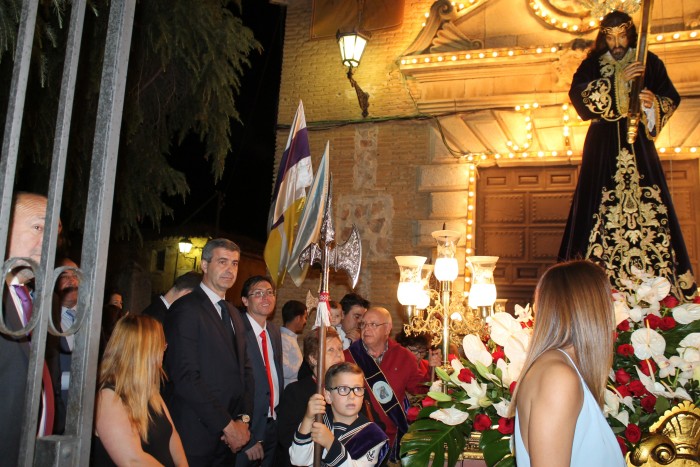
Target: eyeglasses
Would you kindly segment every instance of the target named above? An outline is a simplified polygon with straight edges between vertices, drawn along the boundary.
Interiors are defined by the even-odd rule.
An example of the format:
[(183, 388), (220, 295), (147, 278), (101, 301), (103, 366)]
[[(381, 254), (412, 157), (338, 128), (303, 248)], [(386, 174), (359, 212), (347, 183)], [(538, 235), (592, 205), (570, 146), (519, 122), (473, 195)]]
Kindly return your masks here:
[(349, 395), (351, 391), (355, 394), (354, 395), (359, 397), (364, 395), (365, 391), (364, 386), (357, 387), (340, 386), (326, 389), (330, 391), (336, 390), (340, 396), (345, 396)]
[(273, 289), (268, 289), (264, 290), (256, 290), (252, 292), (248, 295), (249, 298), (254, 297), (259, 299), (265, 296), (269, 297), (273, 297), (277, 294), (276, 293)]
[(379, 327), (390, 323), (371, 323), (361, 322), (359, 325), (360, 329), (368, 328), (373, 330)]
[(428, 351), (427, 348), (419, 347), (414, 347), (410, 346), (406, 348), (413, 353), (417, 355), (423, 356), (426, 355)]

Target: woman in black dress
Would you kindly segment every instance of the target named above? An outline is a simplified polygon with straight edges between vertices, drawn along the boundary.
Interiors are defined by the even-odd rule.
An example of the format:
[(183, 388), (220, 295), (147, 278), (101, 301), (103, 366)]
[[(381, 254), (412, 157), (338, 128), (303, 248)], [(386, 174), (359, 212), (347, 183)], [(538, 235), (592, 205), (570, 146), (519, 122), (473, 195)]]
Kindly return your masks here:
[(170, 415), (160, 394), (160, 387), (163, 376), (162, 362), (166, 344), (162, 325), (152, 317), (128, 314), (117, 322), (107, 346), (100, 366), (96, 407), (95, 429), (93, 439), (92, 464), (96, 466), (145, 465), (188, 466), (181, 440), (172, 423)]

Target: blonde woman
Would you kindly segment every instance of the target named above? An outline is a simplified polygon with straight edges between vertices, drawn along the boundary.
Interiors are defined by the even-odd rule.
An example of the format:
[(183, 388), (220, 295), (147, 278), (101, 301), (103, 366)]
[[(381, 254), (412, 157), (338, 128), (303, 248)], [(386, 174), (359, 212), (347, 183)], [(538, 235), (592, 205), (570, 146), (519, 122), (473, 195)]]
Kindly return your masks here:
[(515, 453), (518, 467), (541, 466), (553, 467), (568, 466), (624, 467), (625, 463), (618, 443), (602, 413), (606, 382), (612, 363), (613, 351), (614, 312), (609, 281), (603, 269), (588, 261), (573, 261), (552, 266), (540, 279), (535, 295), (535, 326), (529, 349), (510, 409), (515, 411)]
[(169, 413), (160, 394), (160, 385), (163, 375), (162, 362), (166, 344), (162, 325), (151, 317), (128, 314), (117, 322), (112, 335), (106, 347), (99, 373), (95, 429), (93, 441), (92, 465), (99, 466), (127, 465), (166, 466), (188, 466), (180, 437), (174, 427)]

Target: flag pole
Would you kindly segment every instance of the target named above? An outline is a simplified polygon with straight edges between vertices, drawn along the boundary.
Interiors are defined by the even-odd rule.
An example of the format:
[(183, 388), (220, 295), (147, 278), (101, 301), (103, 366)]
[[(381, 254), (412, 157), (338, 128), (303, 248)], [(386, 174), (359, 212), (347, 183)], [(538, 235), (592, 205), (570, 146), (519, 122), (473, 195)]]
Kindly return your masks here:
[[(326, 332), (326, 327), (330, 325), (329, 310), (329, 274), (331, 266), (337, 271), (342, 269), (351, 277), (353, 289), (358, 280), (361, 263), (361, 243), (359, 233), (354, 224), (349, 239), (344, 243), (338, 246), (335, 241), (335, 232), (332, 217), (332, 174), (329, 178), (327, 197), (320, 234), (319, 242), (310, 244), (301, 253), (298, 261), (300, 266), (317, 264), (321, 264), (321, 272), (319, 292), (319, 301), (317, 312), (316, 325), (320, 327), (317, 361), (317, 393), (323, 394), (325, 374)], [(314, 467), (320, 467), (323, 448), (320, 444), (314, 442)], [(323, 414), (317, 414), (315, 422), (323, 422)]]

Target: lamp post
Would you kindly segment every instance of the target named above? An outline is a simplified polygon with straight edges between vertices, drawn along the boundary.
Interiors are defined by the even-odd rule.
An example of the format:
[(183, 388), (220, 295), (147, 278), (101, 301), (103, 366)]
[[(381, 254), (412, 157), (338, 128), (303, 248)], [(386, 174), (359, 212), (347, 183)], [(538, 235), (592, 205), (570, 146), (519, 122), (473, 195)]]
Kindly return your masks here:
[(353, 70), (358, 66), (368, 40), (369, 36), (356, 31), (345, 33), (338, 31), (336, 36), (339, 46), (343, 65), (348, 67), (347, 76), (353, 88), (355, 89), (359, 105), (362, 111), (362, 118), (368, 117), (369, 98), (369, 94), (362, 90), (353, 77)]
[[(186, 255), (192, 250), (193, 244), (189, 238), (183, 237), (178, 242), (178, 248), (176, 251), (176, 259), (173, 277), (173, 282), (177, 277), (179, 258), (180, 254)], [(196, 269), (196, 257), (195, 261), (193, 269)]]
[(437, 257), (434, 269), (434, 275), (441, 285), (441, 298), (443, 309), (442, 343), (443, 361), (443, 366), (448, 367), (450, 320), (449, 312), (450, 308), (451, 283), (458, 277), (458, 263), (455, 257), (457, 245), (457, 243), (461, 236), (460, 232), (449, 230), (440, 230), (432, 233), (432, 237), (437, 241)]

